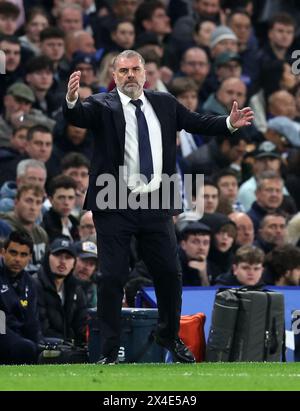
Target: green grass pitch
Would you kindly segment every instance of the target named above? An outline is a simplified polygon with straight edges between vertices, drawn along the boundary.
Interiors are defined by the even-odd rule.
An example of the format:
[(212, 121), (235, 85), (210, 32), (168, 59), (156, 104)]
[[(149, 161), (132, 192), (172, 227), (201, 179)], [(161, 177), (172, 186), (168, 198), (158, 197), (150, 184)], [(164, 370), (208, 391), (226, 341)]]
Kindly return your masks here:
[(300, 390), (300, 363), (201, 363), (192, 365), (176, 364), (137, 364), (107, 365), (60, 365), (20, 366), (0, 366), (0, 390), (11, 391), (103, 391), (107, 390), (130, 391), (210, 391), (214, 390), (223, 391), (246, 391), (250, 390), (269, 391)]

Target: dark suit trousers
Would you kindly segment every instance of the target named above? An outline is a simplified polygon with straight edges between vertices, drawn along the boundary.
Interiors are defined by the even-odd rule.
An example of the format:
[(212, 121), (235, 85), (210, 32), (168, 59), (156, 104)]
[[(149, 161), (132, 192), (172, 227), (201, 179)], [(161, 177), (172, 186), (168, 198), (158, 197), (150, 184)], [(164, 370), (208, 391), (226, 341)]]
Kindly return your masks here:
[(124, 292), (124, 286), (127, 280), (129, 272), (129, 265), (130, 243), (132, 235), (136, 235), (141, 256), (153, 278), (159, 312), (158, 333), (161, 337), (172, 340), (178, 335), (181, 309), (182, 278), (177, 249), (177, 244), (173, 222), (171, 217), (158, 210), (127, 210), (108, 212), (94, 211), (93, 216), (97, 234), (100, 270), (102, 275), (98, 290), (98, 315), (100, 322), (100, 328), (102, 344), (102, 355), (107, 356), (117, 357), (120, 343), (121, 311)]

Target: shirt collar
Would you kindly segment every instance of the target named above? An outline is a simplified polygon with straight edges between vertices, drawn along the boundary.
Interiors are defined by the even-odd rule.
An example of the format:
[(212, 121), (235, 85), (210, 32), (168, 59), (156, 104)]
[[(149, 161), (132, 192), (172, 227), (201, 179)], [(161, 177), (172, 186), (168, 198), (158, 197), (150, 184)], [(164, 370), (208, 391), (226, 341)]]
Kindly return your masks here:
[[(119, 95), (122, 105), (125, 106), (129, 104), (132, 99), (123, 93), (117, 88), (117, 91)], [(142, 100), (144, 106), (146, 99), (143, 91), (142, 93), (139, 97), (140, 100)]]

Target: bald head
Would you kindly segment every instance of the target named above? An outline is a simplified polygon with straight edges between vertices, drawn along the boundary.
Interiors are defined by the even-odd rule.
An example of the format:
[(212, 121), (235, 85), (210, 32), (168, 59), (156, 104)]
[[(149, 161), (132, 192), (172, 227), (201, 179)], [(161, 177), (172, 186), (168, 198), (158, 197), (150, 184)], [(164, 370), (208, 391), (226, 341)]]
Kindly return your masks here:
[(65, 41), (66, 41), (66, 55), (69, 61), (70, 60), (72, 59), (72, 55), (77, 51), (80, 51), (84, 53), (94, 53), (95, 51), (95, 42), (93, 36), (89, 33), (83, 30), (77, 30), (67, 33)]
[(236, 241), (237, 245), (241, 246), (248, 245), (252, 245), (254, 240), (254, 229), (252, 221), (248, 215), (244, 213), (240, 212), (236, 212), (229, 214), (229, 218), (236, 224), (237, 228), (237, 236)]
[(206, 52), (202, 49), (198, 47), (192, 47), (187, 49), (182, 58), (180, 68), (183, 73), (188, 77), (192, 78), (199, 86), (203, 83), (207, 76), (209, 72), (210, 68), (208, 57)]
[(296, 115), (296, 104), (294, 96), (289, 92), (284, 90), (280, 90), (270, 95), (268, 102), (269, 106), (268, 105), (269, 113), (275, 116), (285, 116), (291, 119), (294, 119)]
[(83, 14), (82, 16), (83, 10), (79, 4), (64, 4), (58, 9), (58, 13), (57, 26), (61, 29), (66, 33), (77, 30), (83, 30)]
[(231, 109), (233, 102), (237, 100), (239, 108), (241, 108), (244, 106), (246, 99), (246, 95), (247, 91), (245, 83), (239, 79), (234, 77), (230, 77), (222, 82), (218, 90), (216, 95), (218, 100), (223, 106), (227, 108), (229, 114)]
[(95, 42), (93, 36), (89, 33), (83, 30), (79, 30), (74, 33), (74, 37), (76, 41), (77, 46), (77, 50), (79, 50), (85, 53), (93, 53), (96, 51), (95, 46)]

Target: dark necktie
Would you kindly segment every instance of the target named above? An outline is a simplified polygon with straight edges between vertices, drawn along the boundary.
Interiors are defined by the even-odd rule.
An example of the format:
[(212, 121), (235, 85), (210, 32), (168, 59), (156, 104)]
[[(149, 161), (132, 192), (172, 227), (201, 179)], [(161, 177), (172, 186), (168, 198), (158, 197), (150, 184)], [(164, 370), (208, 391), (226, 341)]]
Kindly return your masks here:
[(138, 99), (139, 100), (132, 100), (130, 101), (136, 108), (135, 112), (137, 120), (138, 130), (139, 146), (140, 168), (140, 174), (146, 176), (148, 184), (152, 178), (151, 174), (153, 174), (153, 163), (151, 149), (148, 126), (146, 119), (144, 114), (141, 109), (141, 105), (143, 104), (142, 100)]

